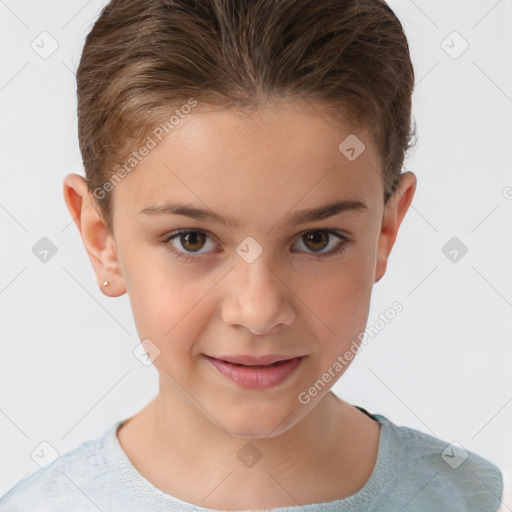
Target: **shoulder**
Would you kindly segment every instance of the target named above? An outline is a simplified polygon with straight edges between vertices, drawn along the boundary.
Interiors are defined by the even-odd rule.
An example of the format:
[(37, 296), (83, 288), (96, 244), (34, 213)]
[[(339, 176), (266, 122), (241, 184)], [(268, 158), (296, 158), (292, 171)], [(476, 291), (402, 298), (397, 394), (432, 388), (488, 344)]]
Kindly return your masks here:
[(88, 441), (60, 456), (47, 467), (38, 469), (18, 483), (0, 498), (0, 511), (5, 512), (50, 512), (63, 511), (86, 512), (98, 510), (94, 496), (105, 487), (114, 476), (103, 455), (106, 437), (113, 432), (113, 425), (105, 433)]
[[(397, 426), (381, 415), (374, 415), (381, 425), (386, 424), (391, 434), (389, 438), (395, 454), (395, 489), (399, 485), (401, 498), (404, 504), (409, 500), (404, 510), (429, 510), (434, 503), (439, 507), (446, 507), (455, 511), (496, 511), (500, 507), (503, 490), (503, 481), (501, 472), (494, 464), (474, 452), (467, 450), (457, 442), (448, 442), (415, 429), (404, 426)], [(387, 492), (393, 492), (390, 487)]]

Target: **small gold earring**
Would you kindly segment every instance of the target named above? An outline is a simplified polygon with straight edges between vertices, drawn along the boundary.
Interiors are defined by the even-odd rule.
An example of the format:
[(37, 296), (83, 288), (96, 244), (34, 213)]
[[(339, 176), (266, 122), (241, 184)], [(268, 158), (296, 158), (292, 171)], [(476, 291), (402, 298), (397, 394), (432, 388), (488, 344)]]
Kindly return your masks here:
[(103, 282), (103, 286), (107, 286), (109, 284), (108, 280), (106, 280)]

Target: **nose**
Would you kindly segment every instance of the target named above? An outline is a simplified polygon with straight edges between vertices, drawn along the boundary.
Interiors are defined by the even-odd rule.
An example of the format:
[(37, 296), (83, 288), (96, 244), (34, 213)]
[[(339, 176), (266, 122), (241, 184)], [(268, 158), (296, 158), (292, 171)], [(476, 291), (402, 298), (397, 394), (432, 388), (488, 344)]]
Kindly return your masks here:
[(275, 273), (267, 264), (266, 260), (261, 257), (250, 264), (242, 260), (238, 261), (226, 285), (228, 298), (223, 302), (222, 316), (225, 323), (237, 329), (244, 328), (257, 335), (273, 334), (283, 326), (292, 324), (296, 316), (293, 300), (294, 296), (286, 282)]
[(260, 335), (267, 334), (264, 332), (257, 332), (253, 330), (249, 327), (248, 328), (253, 334)]

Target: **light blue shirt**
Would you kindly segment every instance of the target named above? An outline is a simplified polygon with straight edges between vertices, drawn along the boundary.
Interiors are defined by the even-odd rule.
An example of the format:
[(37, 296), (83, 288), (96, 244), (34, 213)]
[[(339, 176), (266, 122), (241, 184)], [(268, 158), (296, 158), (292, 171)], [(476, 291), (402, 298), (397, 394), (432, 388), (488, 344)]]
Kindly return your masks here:
[[(501, 503), (503, 488), (502, 475), (498, 468), (481, 456), (411, 428), (396, 425), (380, 414), (371, 414), (381, 425), (377, 461), (369, 480), (359, 491), (345, 498), (327, 502), (266, 509), (275, 512), (340, 512), (344, 511), (387, 512), (496, 511)], [(228, 512), (191, 504), (165, 493), (154, 486), (136, 470), (124, 452), (116, 435), (117, 429), (127, 418), (109, 427), (101, 436), (86, 442), (58, 458), (48, 467), (39, 469), (17, 484), (0, 499), (0, 512), (158, 512), (162, 511), (191, 512)]]

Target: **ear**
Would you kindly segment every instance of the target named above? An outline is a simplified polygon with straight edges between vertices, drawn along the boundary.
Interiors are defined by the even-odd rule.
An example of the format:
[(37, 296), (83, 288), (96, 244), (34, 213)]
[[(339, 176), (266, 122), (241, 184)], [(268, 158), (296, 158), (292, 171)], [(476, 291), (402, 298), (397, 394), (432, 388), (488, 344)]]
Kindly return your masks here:
[[(72, 218), (80, 233), (82, 240), (91, 262), (101, 291), (108, 296), (119, 296), (125, 293), (126, 289), (118, 259), (114, 237), (109, 232), (105, 222), (99, 213), (99, 208), (88, 187), (84, 178), (76, 174), (70, 174), (65, 177), (63, 184), (64, 198)], [(110, 283), (106, 286), (102, 286), (105, 279)]]
[(401, 181), (395, 193), (389, 198), (384, 210), (380, 236), (378, 241), (377, 254), (374, 282), (378, 282), (383, 276), (386, 270), (388, 258), (397, 237), (398, 230), (407, 211), (412, 201), (416, 188), (417, 181), (415, 175), (409, 171), (401, 175)]

